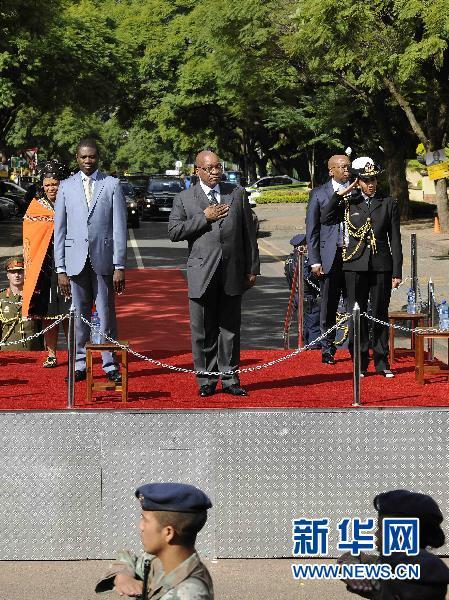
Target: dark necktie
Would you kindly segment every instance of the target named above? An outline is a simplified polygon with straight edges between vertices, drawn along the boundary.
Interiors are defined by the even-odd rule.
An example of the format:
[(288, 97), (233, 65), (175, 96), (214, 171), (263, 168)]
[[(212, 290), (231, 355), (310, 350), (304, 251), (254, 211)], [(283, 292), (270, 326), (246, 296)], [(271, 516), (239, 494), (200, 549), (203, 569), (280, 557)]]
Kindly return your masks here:
[(216, 191), (214, 190), (210, 190), (209, 194), (208, 192), (210, 206), (211, 205), (217, 205), (218, 203), (218, 201), (216, 197)]

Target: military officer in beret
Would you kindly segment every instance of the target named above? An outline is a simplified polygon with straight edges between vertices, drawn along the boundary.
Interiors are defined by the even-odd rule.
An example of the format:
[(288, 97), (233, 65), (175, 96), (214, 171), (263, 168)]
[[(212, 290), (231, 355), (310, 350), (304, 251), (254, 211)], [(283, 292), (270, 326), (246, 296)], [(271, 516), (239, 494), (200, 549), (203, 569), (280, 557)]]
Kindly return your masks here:
[[(0, 339), (1, 341), (0, 350), (6, 351), (29, 350), (43, 350), (43, 342), (40, 336), (28, 341), (22, 341), (41, 330), (41, 320), (22, 320), (22, 293), (24, 282), (24, 260), (22, 256), (15, 256), (6, 260), (5, 267), (9, 283), (8, 287), (0, 291)], [(18, 342), (10, 345), (3, 345), (9, 342)]]
[[(374, 499), (374, 506), (378, 512), (378, 529), (376, 535), (377, 548), (380, 553), (379, 557), (372, 556), (362, 553), (357, 557), (352, 557), (347, 554), (338, 559), (340, 563), (368, 563), (389, 564), (393, 572), (398, 565), (420, 565), (420, 579), (403, 580), (399, 579), (345, 581), (348, 591), (373, 600), (445, 600), (449, 581), (449, 569), (441, 559), (428, 551), (426, 547), (439, 548), (445, 544), (445, 536), (441, 526), (443, 516), (436, 502), (429, 495), (405, 490), (393, 490), (377, 495)], [(404, 552), (393, 553), (389, 556), (382, 556), (382, 520), (387, 517), (412, 518), (419, 518), (419, 553), (415, 556), (409, 556)]]
[(198, 556), (195, 549), (196, 536), (206, 523), (208, 509), (212, 507), (211, 501), (206, 494), (194, 486), (180, 483), (152, 483), (140, 486), (135, 493), (141, 504), (142, 509), (140, 525), (141, 536), (144, 553), (138, 556), (128, 551), (121, 552), (106, 575), (96, 586), (96, 592), (103, 592), (113, 589), (121, 596), (139, 597), (143, 600), (213, 600), (213, 585), (209, 572)]

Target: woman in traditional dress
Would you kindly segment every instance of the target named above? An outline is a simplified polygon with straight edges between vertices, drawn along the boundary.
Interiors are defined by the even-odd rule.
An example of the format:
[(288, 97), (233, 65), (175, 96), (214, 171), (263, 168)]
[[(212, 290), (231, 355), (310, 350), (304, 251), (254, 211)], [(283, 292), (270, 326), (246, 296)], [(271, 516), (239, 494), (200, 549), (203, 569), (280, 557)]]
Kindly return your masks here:
[[(69, 312), (71, 301), (60, 293), (54, 262), (53, 242), (54, 224), (54, 206), (59, 185), (61, 180), (66, 178), (69, 174), (64, 165), (55, 160), (50, 160), (43, 165), (39, 172), (40, 184), (37, 195), (32, 201), (24, 217), (23, 232), (23, 246), (25, 262), (25, 279), (22, 312), (23, 317), (43, 318), (43, 328), (50, 325), (53, 320)], [(57, 366), (56, 352), (59, 327), (55, 326), (47, 331), (44, 335), (48, 355), (42, 366), (48, 368)], [(68, 321), (64, 319), (63, 324), (64, 331), (67, 339)]]

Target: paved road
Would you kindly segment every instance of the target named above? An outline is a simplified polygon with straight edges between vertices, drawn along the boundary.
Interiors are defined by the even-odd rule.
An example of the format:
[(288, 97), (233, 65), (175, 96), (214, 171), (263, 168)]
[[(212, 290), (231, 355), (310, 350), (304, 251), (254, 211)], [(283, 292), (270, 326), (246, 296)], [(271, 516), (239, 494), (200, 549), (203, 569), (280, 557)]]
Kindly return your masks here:
[[(214, 582), (215, 600), (336, 600), (354, 600), (354, 595), (346, 592), (344, 584), (338, 582), (294, 581), (291, 572), (291, 560), (254, 559), (245, 561), (231, 560), (205, 561), (211, 573)], [(119, 600), (120, 596), (112, 592), (99, 595), (94, 593), (95, 584), (107, 568), (108, 561), (62, 561), (28, 562), (13, 561), (0, 563), (0, 600), (97, 600), (101, 598)], [(335, 561), (324, 561), (330, 563)]]
[[(336, 581), (294, 581), (291, 572), (291, 565), (293, 561), (289, 559), (263, 559), (243, 560), (227, 559), (229, 560), (205, 561), (214, 581), (215, 600), (355, 600), (360, 597), (347, 592), (343, 583)], [(0, 600), (98, 600), (102, 599), (119, 600), (120, 596), (112, 592), (98, 595), (94, 591), (96, 583), (108, 567), (108, 561), (23, 561), (0, 562)], [(301, 561), (302, 565), (320, 563), (333, 564), (333, 560)]]

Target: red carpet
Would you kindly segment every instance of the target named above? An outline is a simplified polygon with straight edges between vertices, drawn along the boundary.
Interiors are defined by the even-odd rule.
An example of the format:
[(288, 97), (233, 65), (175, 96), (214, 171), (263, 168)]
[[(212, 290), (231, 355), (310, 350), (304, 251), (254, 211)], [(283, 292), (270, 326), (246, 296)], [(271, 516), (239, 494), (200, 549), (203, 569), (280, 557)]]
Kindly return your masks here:
[[(337, 352), (338, 363), (334, 366), (322, 365), (320, 351), (308, 351), (269, 368), (242, 374), (241, 381), (251, 394), (246, 398), (237, 398), (219, 393), (209, 398), (198, 398), (195, 378), (190, 374), (180, 374), (151, 364), (130, 356), (130, 373), (128, 409), (155, 409), (300, 408), (346, 408), (352, 405), (352, 364), (347, 353)], [(169, 364), (191, 369), (190, 339), (186, 282), (180, 271), (171, 269), (128, 270), (126, 294), (118, 298), (119, 339), (128, 339), (133, 349)], [(64, 379), (67, 369), (66, 352), (58, 352), (59, 366), (52, 370), (41, 368), (46, 352), (13, 353), (0, 351), (0, 410), (45, 410), (64, 409), (68, 400)], [(362, 404), (372, 407), (399, 407), (449, 406), (449, 384), (444, 377), (435, 377), (423, 386), (415, 383), (413, 358), (404, 355), (394, 367), (397, 377), (389, 381), (373, 373), (361, 381)], [(119, 396), (103, 395), (89, 407), (85, 405), (86, 383), (76, 383), (76, 407), (123, 409)], [(241, 368), (258, 365), (289, 353), (282, 350), (251, 350), (242, 352)], [(97, 376), (103, 378), (98, 356)]]
[[(218, 393), (209, 398), (198, 398), (196, 383), (192, 375), (175, 373), (136, 359), (130, 361), (129, 409), (177, 409), (278, 408), (335, 408), (350, 407), (352, 402), (352, 378), (350, 357), (342, 357), (334, 367), (322, 365), (320, 352), (311, 351), (269, 368), (241, 375), (242, 384), (251, 392), (249, 397), (241, 399)], [(0, 408), (4, 410), (31, 409), (62, 409), (66, 407), (66, 385), (63, 380), (66, 373), (66, 363), (51, 371), (42, 369), (41, 364), (46, 353), (2, 353), (0, 357), (2, 379), (0, 383)], [(396, 377), (390, 381), (372, 373), (361, 382), (362, 404), (372, 407), (399, 407), (449, 406), (449, 385), (446, 378), (435, 377), (423, 386), (414, 382), (413, 359), (405, 357), (395, 365)], [(284, 351), (259, 351), (253, 350), (242, 353), (242, 367), (259, 364), (283, 355)], [(109, 396), (101, 398), (87, 408), (124, 408), (118, 398)], [(170, 354), (166, 362), (191, 369), (191, 354)], [(82, 407), (86, 395), (85, 382), (76, 384), (76, 405)], [(101, 368), (98, 364), (98, 376), (101, 376)], [(162, 353), (158, 353), (157, 358), (163, 358)]]
[(117, 296), (117, 311), (119, 338), (128, 340), (136, 351), (145, 353), (147, 349), (168, 350), (187, 352), (191, 350), (190, 337), (188, 303), (186, 280), (180, 271), (176, 269), (128, 269), (126, 277), (126, 293), (121, 296)]

